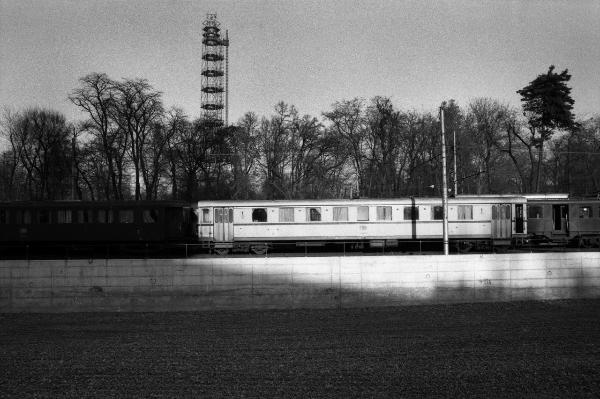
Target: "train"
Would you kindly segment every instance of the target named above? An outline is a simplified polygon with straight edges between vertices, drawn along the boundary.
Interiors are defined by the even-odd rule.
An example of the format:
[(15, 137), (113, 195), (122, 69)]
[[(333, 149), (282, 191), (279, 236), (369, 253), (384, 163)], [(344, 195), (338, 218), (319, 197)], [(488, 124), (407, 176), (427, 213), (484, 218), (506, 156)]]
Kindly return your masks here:
[(16, 202), (0, 202), (0, 256), (4, 252), (14, 256), (14, 253), (25, 253), (20, 249), (25, 248), (32, 253), (54, 249), (63, 254), (63, 248), (75, 251), (83, 249), (110, 249), (114, 255), (120, 254), (122, 249), (135, 250), (157, 250), (195, 241), (195, 217), (192, 208), (188, 202), (178, 201), (20, 201)]
[[(415, 197), (396, 199), (200, 201), (191, 203), (183, 201), (74, 201), (0, 202), (0, 248), (48, 246), (71, 246), (100, 245), (126, 247), (160, 248), (182, 246), (220, 255), (236, 252), (262, 255), (277, 247), (320, 247), (344, 245), (344, 249), (401, 249), (420, 244), (435, 246), (442, 243), (444, 214), (441, 198)], [(572, 247), (600, 248), (600, 198), (573, 198), (566, 194), (518, 194), (514, 195), (459, 195), (448, 199), (448, 234), (451, 248), (462, 253), (474, 250), (489, 251), (510, 248)]]

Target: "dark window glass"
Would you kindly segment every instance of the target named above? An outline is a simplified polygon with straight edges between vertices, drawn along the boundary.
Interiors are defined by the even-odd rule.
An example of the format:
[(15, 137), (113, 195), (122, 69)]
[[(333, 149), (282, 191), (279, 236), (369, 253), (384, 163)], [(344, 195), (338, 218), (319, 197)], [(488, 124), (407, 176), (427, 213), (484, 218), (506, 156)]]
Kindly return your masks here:
[(134, 223), (134, 214), (133, 210), (129, 209), (123, 209), (118, 211), (119, 219), (119, 223), (130, 224), (130, 223)]
[(404, 220), (419, 220), (419, 208), (415, 206), (415, 207), (409, 206), (411, 207), (404, 207), (403, 214), (404, 212)]
[(432, 212), (433, 220), (442, 220), (444, 215), (443, 208), (442, 206), (435, 206), (432, 208)]
[(77, 222), (80, 223), (92, 223), (94, 219), (93, 218), (93, 211), (91, 210), (78, 210), (77, 213)]
[(528, 218), (531, 219), (542, 219), (543, 217), (543, 207), (538, 205), (532, 205), (528, 206)]
[(113, 212), (114, 211), (110, 210), (101, 209), (97, 211), (97, 222), (102, 224), (107, 223), (113, 223), (114, 221), (113, 216)]
[(72, 223), (72, 212), (73, 211), (69, 210), (62, 209), (57, 211), (57, 223), (62, 224), (68, 223)]
[(145, 209), (143, 212), (143, 222), (147, 224), (156, 223), (158, 218), (158, 211), (155, 209)]
[(15, 213), (16, 219), (16, 224), (31, 224), (31, 211), (29, 210), (17, 210), (16, 215)]
[(8, 224), (8, 210), (4, 209), (0, 209), (0, 224)]
[(321, 221), (321, 209), (319, 208), (307, 208), (308, 212), (307, 215), (308, 219), (306, 220), (311, 221)]
[(267, 222), (267, 213), (266, 208), (256, 208), (252, 210), (252, 221), (255, 222)]
[(592, 218), (593, 216), (592, 206), (580, 206), (579, 211), (579, 218)]
[(208, 209), (202, 209), (202, 223), (209, 223), (210, 221), (210, 210)]
[(49, 224), (50, 222), (50, 211), (45, 209), (39, 209), (37, 213), (37, 222), (40, 224)]

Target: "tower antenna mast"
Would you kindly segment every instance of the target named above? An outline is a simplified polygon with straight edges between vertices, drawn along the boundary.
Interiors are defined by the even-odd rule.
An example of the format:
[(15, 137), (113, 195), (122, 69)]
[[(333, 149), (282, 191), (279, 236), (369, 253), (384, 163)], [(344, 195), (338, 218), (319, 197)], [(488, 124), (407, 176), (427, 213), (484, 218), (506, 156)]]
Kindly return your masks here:
[[(202, 109), (201, 118), (205, 126), (214, 128), (221, 127), (226, 123), (226, 119), (224, 121), (224, 108), (225, 110), (225, 119), (228, 113), (227, 109), (228, 103), (226, 90), (227, 88), (228, 78), (224, 69), (224, 61), (227, 66), (228, 60), (228, 50), (224, 56), (223, 49), (228, 49), (229, 41), (227, 36), (223, 39), (221, 38), (220, 25), (216, 14), (209, 13), (203, 23), (202, 46), (202, 68), (201, 107)], [(225, 93), (225, 105), (223, 99), (224, 91)]]

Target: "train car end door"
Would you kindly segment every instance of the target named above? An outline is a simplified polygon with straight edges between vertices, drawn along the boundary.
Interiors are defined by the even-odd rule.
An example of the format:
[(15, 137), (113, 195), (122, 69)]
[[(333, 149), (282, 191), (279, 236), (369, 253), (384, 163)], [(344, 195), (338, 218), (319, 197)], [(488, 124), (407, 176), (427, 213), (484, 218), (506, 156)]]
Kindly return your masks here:
[(515, 228), (514, 233), (517, 234), (523, 234), (525, 233), (524, 212), (524, 205), (522, 204), (515, 204)]
[(233, 208), (224, 207), (222, 208), (214, 208), (214, 245), (215, 249), (226, 249), (233, 248), (234, 233), (233, 222)]
[(559, 235), (563, 234), (567, 235), (569, 231), (568, 221), (569, 212), (568, 205), (564, 204), (552, 204), (553, 214), (553, 233)]

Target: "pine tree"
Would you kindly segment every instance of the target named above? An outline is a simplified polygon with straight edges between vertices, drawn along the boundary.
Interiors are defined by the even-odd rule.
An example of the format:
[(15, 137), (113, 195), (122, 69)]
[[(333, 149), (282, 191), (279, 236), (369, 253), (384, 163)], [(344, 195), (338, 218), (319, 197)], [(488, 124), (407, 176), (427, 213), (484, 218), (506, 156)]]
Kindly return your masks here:
[(524, 112), (527, 117), (532, 133), (532, 141), (538, 149), (537, 176), (535, 190), (539, 192), (541, 165), (543, 154), (544, 142), (550, 139), (556, 129), (570, 129), (576, 126), (572, 110), (574, 102), (570, 95), (571, 89), (566, 83), (572, 78), (567, 69), (558, 74), (554, 72), (555, 65), (551, 65), (547, 73), (539, 75), (525, 87), (517, 92), (521, 97)]

